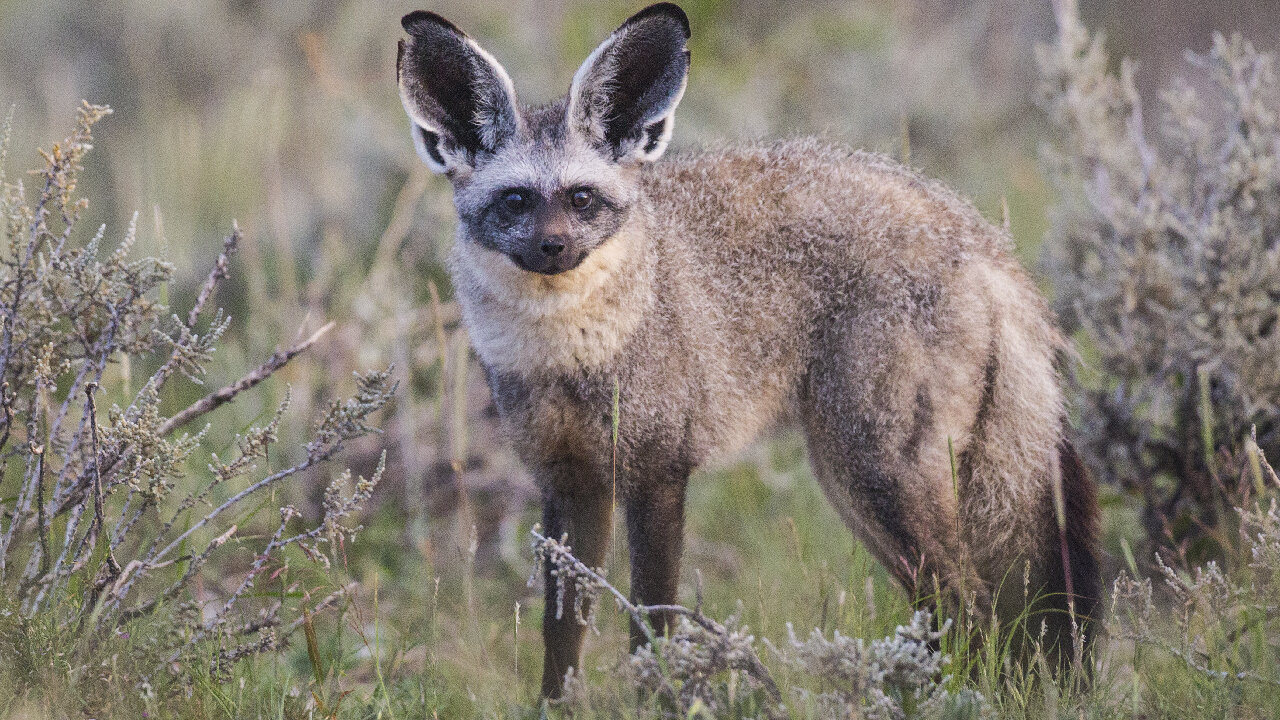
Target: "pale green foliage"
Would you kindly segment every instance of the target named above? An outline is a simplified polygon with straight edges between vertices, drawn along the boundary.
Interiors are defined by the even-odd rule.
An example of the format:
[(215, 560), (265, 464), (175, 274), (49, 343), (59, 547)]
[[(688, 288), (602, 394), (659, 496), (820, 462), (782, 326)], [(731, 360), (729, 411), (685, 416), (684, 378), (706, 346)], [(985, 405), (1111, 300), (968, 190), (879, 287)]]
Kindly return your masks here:
[[(1280, 568), (1280, 522), (1269, 504), (1244, 515), (1245, 535), (1213, 569), (1167, 560), (1187, 599), (1170, 603), (1171, 589), (1158, 569), (1132, 593), (1120, 586), (1114, 614), (1105, 618), (1091, 689), (1009, 669), (999, 647), (966, 660), (949, 637), (954, 663), (892, 630), (916, 625), (881, 570), (856, 548), (851, 562), (844, 526), (826, 507), (804, 468), (802, 445), (756, 466), (712, 470), (691, 488), (686, 568), (702, 568), (710, 579), (704, 625), (686, 617), (676, 635), (692, 644), (660, 644), (646, 666), (660, 689), (639, 703), (626, 670), (627, 617), (596, 606), (548, 608), (599, 623), (566, 707), (539, 708), (541, 602), (501, 571), (477, 570), (475, 542), (517, 546), (525, 498), (535, 495), (482, 421), (482, 373), (469, 371), (456, 308), (443, 284), (429, 306), (427, 277), (443, 283), (433, 245), (445, 245), (453, 215), (446, 184), (430, 185), (417, 168), (393, 92), (384, 92), (395, 11), (219, 3), (187, 7), (180, 13), (136, 0), (101, 16), (124, 23), (132, 40), (98, 27), (80, 30), (80, 0), (34, 5), (9, 25), (18, 113), (57, 107), (65, 89), (83, 81), (86, 70), (121, 79), (117, 99), (145, 96), (140, 112), (114, 128), (97, 181), (112, 184), (94, 210), (109, 219), (119, 208), (160, 204), (170, 239), (132, 231), (138, 248), (163, 247), (177, 267), (112, 252), (120, 234), (70, 235), (60, 261), (82, 268), (24, 290), (24, 317), (56, 341), (13, 343), (14, 366), (26, 376), (4, 392), (16, 416), (0, 478), (0, 541), (12, 530), (7, 581), (0, 587), (0, 717), (706, 717), (765, 716), (773, 706), (749, 659), (771, 637), (782, 650), (763, 653), (790, 717), (857, 716), (892, 707), (868, 691), (949, 693), (954, 717), (1278, 717), (1275, 569)], [(989, 217), (1010, 192), (1009, 217), (1024, 249), (1035, 246), (1043, 188), (1020, 157), (1027, 124), (1019, 92), (992, 87), (973, 52), (1005, 53), (1034, 36), (1034, 4), (958, 4), (951, 12), (929, 12), (932, 29), (915, 25), (923, 15), (887, 18), (887, 4), (686, 3), (697, 29), (693, 80), (677, 136), (690, 143), (733, 135), (826, 130), (859, 143), (887, 148), (901, 127), (910, 128), (913, 160), (976, 196)], [(1058, 162), (1066, 191), (1054, 248), (1065, 318), (1084, 319), (1134, 343), (1113, 349), (1112, 336), (1078, 332), (1101, 387), (1119, 388), (1121, 402), (1099, 395), (1078, 404), (1095, 462), (1121, 469), (1140, 466), (1158, 505), (1181, 484), (1181, 503), (1210, 484), (1203, 462), (1204, 417), (1217, 445), (1235, 444), (1239, 417), (1264, 419), (1255, 405), (1233, 405), (1217, 385), (1236, 392), (1206, 363), (1183, 362), (1191, 331), (1144, 309), (1162, 296), (1197, 297), (1189, 274), (1164, 254), (1173, 237), (1146, 216), (1125, 219), (1130, 182), (1144, 182), (1123, 73), (1107, 80), (1106, 58), (1069, 33), (1074, 50), (1048, 60), (1076, 85), (1048, 85), (1050, 107), (1086, 121), (1071, 130), (1060, 115)], [(201, 518), (251, 486), (261, 491), (242, 497), (164, 555), (176, 562), (140, 576), (127, 569), (126, 605), (109, 609), (104, 589), (104, 628), (79, 645), (76, 619), (105, 559), (93, 553), (42, 602), (56, 611), (24, 612), (15, 579), (69, 542), (82, 542), (94, 513), (90, 496), (54, 509), (30, 474), (41, 468), (26, 442), (29, 418), (37, 421), (33, 438), (59, 418), (63, 439), (45, 450), (50, 490), (66, 461), (68, 485), (83, 487), (90, 456), (84, 385), (100, 375), (87, 353), (103, 338), (108, 304), (71, 316), (34, 298), (64, 301), (93, 288), (96, 272), (116, 278), (102, 297), (128, 298), (129, 271), (151, 288), (123, 307), (125, 317), (110, 344), (130, 343), (134, 377), (155, 383), (121, 388), (115, 351), (98, 388), (99, 448), (150, 448), (125, 454), (105, 475), (108, 530), (127, 539), (114, 549), (123, 574), (132, 560), (160, 552)], [(310, 417), (310, 403), (355, 365), (392, 362), (415, 379), (400, 386), (387, 478), (407, 494), (356, 521), (346, 508), (365, 500), (374, 481), (312, 469), (278, 478), (274, 470), (301, 461), (302, 440), (285, 408)], [(501, 42), (531, 100), (561, 91), (576, 62), (634, 5), (565, 6), (561, 15), (529, 2), (488, 6), (447, 1), (435, 9), (498, 44), (515, 30), (547, 42)], [(292, 373), (293, 405), (248, 400), (202, 426), (170, 423), (204, 367), (234, 376), (254, 363), (238, 347), (269, 347), (313, 312), (344, 320), (321, 371)], [(245, 247), (244, 285), (218, 298), (235, 315), (253, 317), (219, 344), (228, 318), (196, 309), (175, 316), (157, 302), (171, 274), (179, 292), (210, 218), (230, 217), (233, 207), (262, 244)], [(1183, 147), (1174, 126), (1148, 122), (1160, 178), (1197, 177), (1267, 197), (1266, 183), (1240, 182), (1251, 165), (1224, 143)], [(295, 647), (235, 662), (279, 644), (295, 626), (298, 596), (324, 584), (296, 580), (346, 545), (334, 572), (361, 578), (366, 590), (354, 600), (343, 594), (339, 619), (317, 616), (318, 654)], [(425, 487), (467, 488), (459, 521), (431, 506), (423, 531), (407, 533), (404, 512), (417, 515)], [(6, 280), (28, 245), (32, 207), (5, 203)], [(1200, 130), (1214, 138), (1231, 134), (1224, 118), (1236, 100), (1220, 86), (1195, 84), (1205, 96)], [(377, 391), (322, 422), (325, 448), (372, 424), (359, 407), (377, 403)], [(181, 646), (181, 669), (229, 672), (178, 687), (152, 671)], [(367, 278), (367, 236), (406, 177)], [(67, 58), (82, 80), (30, 82), (35, 70)], [(488, 533), (481, 489), (506, 504), (502, 533)], [(1208, 217), (1241, 223), (1240, 207), (1200, 202)], [(43, 177), (10, 173), (34, 207)], [(58, 196), (50, 199), (49, 241), (62, 236)], [(298, 494), (273, 494), (297, 480), (310, 484), (312, 508)], [(784, 624), (825, 630), (789, 644)], [(1259, 422), (1259, 442), (1274, 457), (1273, 424)], [(1207, 405), (1196, 387), (1199, 364), (1214, 385)], [(1223, 73), (1221, 61), (1195, 66), (1199, 80)], [(1173, 444), (1193, 472), (1160, 459)], [(1268, 257), (1238, 277), (1262, 283)], [(52, 553), (34, 553), (46, 521), (57, 531), (46, 534)], [(612, 577), (624, 577), (626, 553), (611, 557)], [(348, 542), (357, 521), (369, 526), (359, 545)], [(915, 684), (939, 666), (947, 681)], [(1128, 291), (1141, 301), (1121, 324)], [(1229, 347), (1227, 370), (1245, 365)]]
[(624, 669), (629, 679), (639, 687), (656, 694), (669, 685), (676, 691), (679, 706), (685, 714), (697, 705), (717, 715), (729, 714), (730, 709), (740, 708), (739, 700), (746, 700), (763, 686), (751, 673), (756, 640), (735, 616), (723, 622), (723, 632), (716, 632), (682, 615), (669, 636), (658, 638), (656, 645), (646, 645), (637, 649), (628, 659)]
[(1099, 479), (1126, 487), (1143, 496), (1151, 538), (1181, 540), (1217, 523), (1221, 487), (1231, 488), (1235, 477), (1218, 453), (1237, 449), (1256, 424), (1258, 444), (1272, 456), (1280, 451), (1280, 376), (1275, 363), (1280, 354), (1280, 96), (1273, 58), (1239, 37), (1216, 36), (1207, 55), (1188, 55), (1192, 77), (1165, 90), (1160, 117), (1146, 117), (1134, 80), (1134, 65), (1123, 61), (1118, 76), (1109, 72), (1101, 37), (1087, 34), (1067, 2), (1059, 12), (1060, 41), (1041, 52), (1044, 102), (1059, 142), (1045, 153), (1063, 196), (1047, 240), (1059, 314), (1069, 329), (1082, 331), (1089, 371), (1077, 398), (1084, 452)]
[[(105, 229), (85, 241), (76, 232), (76, 221), (87, 202), (75, 194), (80, 163), (91, 146), (91, 127), (111, 111), (85, 104), (74, 134), (45, 154), (45, 167), (35, 174), (41, 191), (32, 197), (21, 182), (4, 184), (0, 202), (5, 234), (0, 270), (0, 407), (0, 652), (7, 666), (4, 681), (24, 678), (23, 690), (69, 682), (81, 695), (85, 714), (113, 693), (109, 682), (133, 684), (152, 696), (174, 675), (189, 687), (207, 669), (224, 676), (238, 660), (277, 646), (298, 624), (300, 610), (333, 603), (323, 598), (288, 599), (249, 592), (258, 582), (287, 568), (286, 550), (295, 547), (326, 568), (329, 543), (349, 540), (358, 528), (348, 521), (370, 497), (384, 470), (381, 462), (369, 480), (341, 472), (328, 487), (318, 522), (303, 524), (301, 512), (285, 504), (273, 531), (254, 518), (281, 483), (333, 458), (347, 442), (375, 431), (370, 417), (387, 403), (395, 389), (388, 371), (355, 375), (355, 397), (331, 402), (293, 464), (274, 471), (267, 459), (276, 445), (287, 400), (267, 423), (237, 433), (231, 456), (223, 460), (203, 447), (209, 425), (192, 432), (183, 428), (268, 378), (314, 342), (320, 334), (277, 354), (233, 384), (167, 411), (161, 398), (167, 382), (179, 373), (198, 384), (229, 321), (221, 311), (201, 330), (200, 314), (227, 273), (227, 264), (241, 237), (234, 229), (184, 322), (156, 298), (172, 273), (169, 265), (153, 258), (132, 259), (136, 221), (113, 251), (102, 248)], [(146, 633), (128, 652), (127, 668), (102, 671), (97, 648), (108, 638), (128, 638), (132, 628)], [(136, 392), (130, 392), (128, 374), (106, 371), (124, 359), (155, 368)], [(205, 570), (215, 570), (220, 587), (192, 592)], [(103, 413), (99, 398), (119, 400)]]
[[(1280, 597), (1280, 516), (1275, 498), (1240, 512), (1241, 528), (1239, 549), (1233, 567), (1226, 568), (1212, 561), (1185, 572), (1173, 569), (1157, 555), (1156, 562), (1164, 588), (1171, 597), (1173, 613), (1163, 613), (1156, 603), (1151, 579), (1136, 580), (1123, 572), (1114, 583), (1112, 633), (1117, 637), (1164, 652), (1221, 689), (1238, 692), (1241, 683), (1263, 692), (1280, 692), (1280, 674), (1277, 670), (1275, 638), (1280, 636), (1280, 619), (1275, 601)], [(1167, 626), (1170, 617), (1174, 628)]]
[[(623, 673), (627, 680), (656, 700), (649, 708), (656, 717), (740, 717), (747, 716), (885, 720), (912, 718), (976, 718), (991, 715), (991, 709), (981, 694), (966, 688), (951, 692), (952, 678), (943, 674), (951, 659), (935, 646), (951, 627), (949, 619), (936, 631), (931, 612), (916, 611), (907, 625), (898, 626), (892, 636), (867, 643), (835, 632), (830, 640), (816, 627), (807, 640), (801, 642), (788, 622), (789, 647), (781, 651), (766, 639), (762, 643), (795, 672), (789, 689), (795, 704), (789, 703), (759, 656), (756, 638), (740, 620), (742, 609), (721, 623), (704, 615), (700, 607), (634, 605), (598, 571), (584, 566), (561, 541), (543, 536), (535, 527), (533, 548), (538, 567), (549, 566), (561, 598), (571, 583), (575, 590), (575, 615), (579, 622), (595, 629), (601, 597), (609, 596), (637, 622), (646, 623), (653, 612), (675, 609), (676, 625), (664, 636), (649, 629), (650, 642), (638, 648), (624, 663)], [(578, 673), (566, 680), (564, 702), (579, 709), (591, 708), (594, 693)], [(565, 612), (562, 600), (547, 612)]]
[(901, 718), (977, 718), (991, 713), (980, 693), (965, 689), (953, 694), (946, 689), (951, 679), (942, 675), (951, 659), (932, 646), (949, 631), (951, 621), (945, 621), (941, 630), (935, 630), (931, 613), (917, 610), (909, 624), (897, 627), (893, 636), (867, 643), (859, 638), (850, 638), (835, 631), (830, 640), (817, 628), (802, 642), (788, 622), (789, 650), (781, 653), (788, 664), (821, 680), (824, 691), (815, 693), (797, 687), (797, 695), (816, 706), (818, 717), (837, 719), (865, 717), (869, 720), (897, 720)]

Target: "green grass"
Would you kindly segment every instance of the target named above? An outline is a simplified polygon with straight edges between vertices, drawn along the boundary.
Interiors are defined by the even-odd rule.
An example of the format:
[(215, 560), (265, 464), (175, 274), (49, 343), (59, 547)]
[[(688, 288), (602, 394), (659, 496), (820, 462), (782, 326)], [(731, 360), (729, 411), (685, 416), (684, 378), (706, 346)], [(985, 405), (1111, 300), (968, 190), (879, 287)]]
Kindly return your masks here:
[[(207, 682), (189, 689), (192, 695), (148, 702), (127, 685), (147, 668), (127, 668), (104, 682), (123, 695), (113, 701), (96, 692), (77, 692), (55, 665), (31, 672), (11, 663), (0, 669), (0, 687), (14, 690), (15, 701), (0, 705), (0, 716), (77, 714), (80, 708), (106, 716), (126, 717), (145, 708), (154, 717), (297, 717), (313, 693), (340, 717), (520, 716), (536, 712), (541, 664), (541, 591), (525, 584), (532, 558), (524, 539), (537, 514), (531, 507), (520, 524), (522, 553), (517, 567), (499, 566), (485, 576), (474, 576), (464, 537), (429, 548), (407, 548), (403, 526), (389, 508), (365, 521), (366, 528), (333, 574), (359, 578), (363, 587), (356, 601), (337, 613), (314, 617), (320, 683), (301, 631), (283, 653), (245, 663), (225, 683)], [(721, 618), (738, 611), (756, 635), (784, 643), (788, 621), (802, 633), (815, 626), (859, 636), (880, 637), (911, 616), (905, 598), (837, 518), (802, 465), (796, 437), (780, 440), (764, 471), (747, 461), (698, 476), (691, 485), (682, 601), (693, 605), (695, 570), (703, 574), (706, 614)], [(590, 685), (606, 687), (617, 682), (613, 672), (627, 651), (626, 620), (610, 606), (601, 612), (600, 634), (589, 638), (585, 664)], [(54, 628), (22, 627), (12, 621), (2, 626), (4, 637), (44, 646), (28, 656), (52, 656), (81, 649), (60, 647), (62, 638)], [(607, 576), (625, 589), (627, 573), (625, 533), (618, 529)], [(163, 629), (141, 626), (105, 641), (112, 656), (129, 656), (137, 638)], [(433, 522), (460, 527), (455, 518), (435, 518)], [(162, 673), (152, 684), (166, 683)]]
[[(463, 427), (476, 456), (501, 454), (468, 424), (479, 415), (454, 408), (460, 342), (438, 363), (436, 336), (462, 337), (429, 300), (429, 278), (450, 298), (440, 253), (454, 221), (447, 180), (427, 180), (409, 144), (389, 69), (402, 8), (340, 1), (333, 11), (306, 14), (264, 3), (206, 3), (198, 11), (137, 12), (147, 2), (95, 8), (81, 0), (13, 7), (1, 26), (0, 96), (16, 105), (18, 132), (8, 166), (11, 181), (50, 128), (64, 129), (72, 111), (68, 93), (82, 91), (76, 67), (113, 79), (92, 99), (122, 103), (81, 183), (94, 199), (84, 226), (104, 220), (117, 232), (137, 207), (143, 210), (139, 254), (159, 253), (176, 264), (176, 281), (162, 293), (186, 308), (231, 217), (239, 218), (249, 235), (219, 302), (234, 322), (212, 363), (207, 386), (171, 384), (163, 401), (175, 408), (236, 379), (282, 342), (287, 343), (304, 320), (336, 320), (340, 327), (316, 359), (303, 357), (240, 407), (223, 409), (203, 447), (225, 455), (234, 433), (268, 418), (287, 381), (300, 411), (327, 398), (337, 376), (397, 362), (405, 392), (395, 400), (416, 431), (393, 425), (374, 447), (353, 448), (353, 465), (391, 447), (391, 463), (401, 462), (405, 448), (440, 440), (432, 459), (451, 459), (452, 425)], [(195, 646), (189, 680), (179, 680), (157, 662), (159, 643), (181, 629), (147, 620), (88, 641), (44, 614), (25, 622), (0, 590), (0, 718), (539, 718), (541, 589), (526, 584), (532, 561), (527, 535), (538, 509), (518, 506), (512, 558), (478, 562), (470, 553), (472, 516), (419, 516), (395, 480), (327, 572), (298, 555), (278, 574), (257, 584), (259, 594), (293, 603), (353, 579), (361, 584), (357, 596), (312, 619), (313, 640), (302, 629), (283, 639), (287, 646), (213, 675), (215, 647)], [(712, 1), (684, 3), (696, 27), (694, 71), (676, 142), (698, 143), (732, 136), (818, 134), (896, 153), (903, 120), (921, 129), (912, 136), (913, 162), (973, 197), (990, 220), (1001, 219), (1003, 198), (1022, 261), (1034, 266), (1053, 199), (1034, 147), (1045, 138), (1036, 113), (1026, 113), (1024, 97), (1005, 107), (988, 90), (973, 47), (1024, 47), (1027, 37), (970, 33), (965, 14), (918, 29), (884, 3), (812, 6)], [(886, 637), (911, 616), (908, 599), (834, 514), (805, 466), (803, 443), (795, 433), (768, 440), (749, 459), (699, 473), (689, 487), (682, 602), (695, 603), (695, 578), (701, 573), (705, 612), (720, 620), (738, 612), (756, 636), (785, 647), (788, 623), (803, 637), (815, 627), (869, 640)], [(1148, 640), (1139, 646), (1126, 637), (1136, 605), (1121, 605), (1098, 644), (1096, 674), (1088, 690), (1007, 672), (1001, 652), (979, 653), (948, 682), (979, 691), (999, 717), (1280, 718), (1280, 630), (1255, 589), (1277, 587), (1240, 554), (1227, 558), (1227, 576), (1256, 593), (1197, 614), (1186, 629), (1178, 625), (1182, 606), (1157, 581)], [(633, 3), (567, 4), (558, 15), (532, 3), (443, 3), (438, 9), (481, 37), (511, 68), (530, 99), (562, 90), (580, 60), (633, 6)], [(574, 718), (637, 716), (645, 708), (615, 671), (627, 656), (627, 618), (605, 606), (585, 657), (591, 706), (577, 709)], [(1103, 487), (1107, 588), (1121, 567), (1149, 568), (1135, 498)], [(101, 406), (127, 400), (154, 363), (111, 367)], [(283, 492), (235, 517), (247, 526), (271, 520), (278, 502), (306, 508), (308, 490)], [(624, 531), (618, 526), (607, 577), (625, 590), (628, 576)], [(1183, 632), (1205, 641), (1195, 667), (1155, 645), (1177, 645)], [(811, 681), (760, 649), (783, 688)], [(200, 579), (217, 599), (218, 583), (244, 567), (208, 567)], [(272, 454), (263, 469), (289, 465), (287, 453)], [(77, 603), (84, 588), (73, 584), (60, 600)], [(902, 56), (914, 60), (903, 95)], [(944, 648), (963, 651), (964, 637), (946, 638)], [(93, 16), (105, 21), (88, 30), (76, 18)], [(788, 704), (804, 716), (805, 706), (788, 694)]]
[[(140, 623), (89, 648), (75, 645), (63, 628), (17, 622), (16, 614), (0, 611), (0, 641), (6, 660), (0, 671), (0, 717), (65, 717), (290, 718), (568, 717), (564, 708), (541, 708), (536, 694), (541, 670), (540, 589), (525, 586), (532, 558), (525, 549), (517, 563), (476, 574), (466, 539), (410, 548), (402, 521), (389, 504), (367, 520), (365, 530), (331, 571), (330, 583), (354, 576), (362, 585), (353, 603), (314, 618), (314, 644), (299, 630), (285, 650), (243, 663), (219, 680), (197, 670), (187, 686), (143, 663), (151, 636), (167, 629)], [(693, 605), (695, 570), (703, 576), (705, 613), (720, 620), (736, 612), (756, 636), (785, 647), (789, 622), (802, 637), (813, 627), (871, 640), (888, 635), (911, 617), (907, 599), (836, 517), (806, 469), (798, 438), (785, 436), (771, 443), (765, 457), (698, 474), (690, 488), (681, 602)], [(1041, 677), (1002, 672), (1003, 654), (981, 653), (968, 671), (954, 667), (950, 685), (980, 690), (1001, 717), (1277, 717), (1279, 695), (1265, 684), (1210, 677), (1166, 652), (1134, 645), (1121, 637), (1103, 637), (1098, 646), (1099, 669), (1090, 689), (1063, 690)], [(601, 611), (598, 635), (589, 636), (585, 664), (590, 699), (572, 717), (641, 716), (645, 707), (617, 672), (626, 655), (627, 630), (624, 616), (609, 605)], [(1220, 638), (1203, 661), (1208, 667), (1261, 667), (1276, 655), (1276, 637), (1258, 633), (1271, 625), (1265, 622), (1231, 641)], [(620, 532), (606, 569), (613, 583), (626, 588), (625, 534)], [(761, 656), (784, 689), (809, 682), (761, 647)], [(1172, 639), (1171, 623), (1162, 612), (1151, 621), (1156, 633)], [(814, 708), (788, 695), (788, 706), (803, 718)], [(262, 592), (277, 592), (303, 575), (263, 584)], [(521, 544), (537, 513), (529, 507), (520, 522)], [(457, 517), (430, 519), (451, 528), (466, 527)], [(310, 576), (302, 585), (317, 585), (324, 579)]]

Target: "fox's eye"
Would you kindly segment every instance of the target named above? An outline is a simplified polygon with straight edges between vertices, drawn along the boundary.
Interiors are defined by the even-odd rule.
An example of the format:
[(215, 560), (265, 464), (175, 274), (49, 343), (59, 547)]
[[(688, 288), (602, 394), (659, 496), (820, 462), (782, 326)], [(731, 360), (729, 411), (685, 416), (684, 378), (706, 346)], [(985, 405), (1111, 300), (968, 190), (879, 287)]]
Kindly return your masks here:
[(570, 199), (573, 208), (577, 210), (584, 210), (592, 204), (593, 200), (593, 194), (589, 189), (581, 188), (573, 192)]
[(504, 197), (503, 202), (508, 209), (513, 211), (522, 209), (525, 205), (527, 200), (526, 194), (521, 191), (509, 191)]

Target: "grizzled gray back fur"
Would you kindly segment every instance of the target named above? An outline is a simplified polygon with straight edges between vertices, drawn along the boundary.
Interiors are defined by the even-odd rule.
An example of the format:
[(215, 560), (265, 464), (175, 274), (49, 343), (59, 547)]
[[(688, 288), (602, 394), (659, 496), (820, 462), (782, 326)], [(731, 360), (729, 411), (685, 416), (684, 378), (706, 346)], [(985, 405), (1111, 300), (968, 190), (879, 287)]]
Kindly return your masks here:
[[(798, 420), (806, 432), (813, 472), (844, 521), (906, 587), (930, 595), (935, 578), (944, 594), (1010, 619), (1024, 609), (1022, 574), (1051, 597), (1044, 610), (1067, 609), (1063, 594), (1072, 589), (1080, 618), (1088, 618), (1097, 595), (1092, 487), (1063, 436), (1064, 414), (1056, 360), (1067, 347), (1036, 290), (1012, 256), (1010, 239), (957, 194), (883, 157), (812, 139), (730, 145), (655, 162), (665, 149), (689, 66), (687, 18), (677, 7), (663, 2), (630, 18), (585, 61), (566, 98), (542, 107), (522, 106), (501, 66), (461, 31), (430, 12), (407, 15), (398, 66), (401, 93), (423, 161), (451, 180), (460, 223), (450, 265), (464, 318), (512, 443), (544, 488), (544, 524), (549, 535), (567, 533), (573, 549), (590, 565), (603, 562), (614, 492), (625, 502), (635, 598), (648, 603), (673, 602), (679, 574), (685, 485), (694, 467), (739, 448), (784, 417)], [(574, 620), (547, 616), (543, 692), (558, 695), (566, 671), (579, 663), (582, 632)], [(615, 382), (620, 392), (616, 488), (610, 422)], [(1055, 522), (1053, 485), (1063, 487), (1068, 528)], [(1062, 614), (1049, 613), (1050, 641), (1067, 642)], [(1007, 575), (1016, 592), (999, 592)]]

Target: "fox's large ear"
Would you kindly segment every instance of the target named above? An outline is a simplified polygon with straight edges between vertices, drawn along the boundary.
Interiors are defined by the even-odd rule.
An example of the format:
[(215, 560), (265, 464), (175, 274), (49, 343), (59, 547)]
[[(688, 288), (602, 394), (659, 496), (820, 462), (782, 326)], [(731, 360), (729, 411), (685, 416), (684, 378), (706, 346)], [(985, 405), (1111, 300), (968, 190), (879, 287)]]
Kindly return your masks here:
[(447, 20), (431, 12), (417, 11), (404, 16), (402, 23), (410, 38), (400, 41), (397, 62), (397, 75), (402, 103), (411, 120), (415, 147), (426, 164), (436, 173), (451, 173), (461, 168), (473, 168), (477, 152), (495, 152), (501, 144), (519, 131), (521, 121), (511, 80), (499, 63), (473, 40)]
[(685, 44), (690, 36), (688, 18), (679, 7), (670, 3), (660, 3), (644, 9), (627, 20), (590, 55), (574, 76), (569, 95), (568, 118), (572, 128), (611, 153), (619, 161), (653, 161), (663, 153), (671, 136), (674, 111), (685, 90), (689, 65), (689, 52)]

